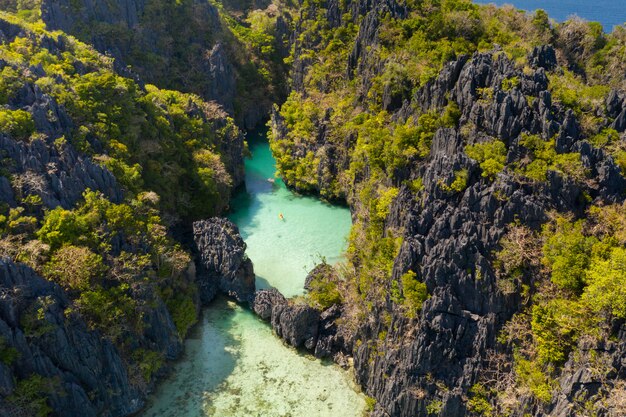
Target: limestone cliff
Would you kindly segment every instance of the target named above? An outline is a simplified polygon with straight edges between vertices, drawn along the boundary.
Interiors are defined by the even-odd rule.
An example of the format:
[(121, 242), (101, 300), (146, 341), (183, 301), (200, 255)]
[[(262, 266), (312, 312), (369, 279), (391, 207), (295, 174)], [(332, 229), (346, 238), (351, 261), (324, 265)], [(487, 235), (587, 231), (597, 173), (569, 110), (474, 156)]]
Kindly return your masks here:
[[(414, 33), (434, 39), (444, 30), (461, 30), (460, 39), (476, 37), (489, 44), (489, 35), (480, 24), (470, 28), (472, 17), (503, 14), (520, 24), (531, 17), (491, 8), (456, 9), (452, 18), (434, 6), (430, 9), (408, 8), (401, 2), (327, 1), (303, 10), (293, 57), (293, 93), (280, 111), (274, 111), (272, 145), (285, 181), (296, 189), (319, 192), (325, 197), (347, 199), (357, 223), (351, 239), (349, 272), (344, 278), (351, 289), (343, 300), (343, 319), (335, 322), (353, 337), (342, 338), (345, 348), (353, 353), (357, 380), (376, 401), (372, 416), (401, 416), (530, 415), (577, 416), (590, 403), (597, 415), (614, 416), (625, 411), (614, 399), (621, 395), (625, 373), (623, 320), (616, 316), (601, 322), (606, 331), (599, 339), (573, 341), (563, 362), (537, 370), (545, 395), (529, 382), (519, 364), (529, 364), (519, 350), (519, 340), (526, 338), (537, 344), (537, 312), (545, 298), (546, 272), (540, 270), (542, 243), (539, 239), (525, 249), (539, 251), (534, 266), (525, 264), (511, 288), (503, 289), (501, 268), (496, 260), (511, 230), (542, 234), (558, 212), (570, 219), (588, 219), (590, 206), (622, 205), (626, 180), (615, 152), (595, 140), (612, 128), (619, 144), (624, 142), (622, 72), (594, 76), (602, 97), (574, 108), (555, 84), (573, 68), (584, 69), (592, 47), (579, 44), (585, 29), (581, 22), (572, 22), (560, 33), (545, 25), (538, 31), (515, 60), (506, 45), (491, 44), (489, 51), (453, 54), (440, 67), (418, 56), (425, 50), (411, 50), (411, 42), (423, 42), (423, 37), (416, 36), (403, 47), (398, 46)], [(318, 44), (305, 22), (323, 14), (343, 43), (338, 54)], [(527, 165), (538, 156), (528, 138), (538, 138), (539, 146), (576, 161), (570, 167), (547, 165), (533, 178)], [(497, 141), (501, 149), (500, 165), (490, 173), (484, 159), (469, 150), (490, 147)], [(509, 339), (501, 336), (533, 314), (533, 323)], [(438, 69), (434, 76), (414, 77), (412, 73), (430, 65)], [(324, 65), (314, 63), (311, 50), (324, 55)], [(602, 358), (602, 371), (592, 365), (593, 357)], [(423, 43), (431, 52), (442, 44)], [(428, 27), (428, 18), (442, 26)], [(610, 92), (602, 83), (614, 85), (616, 89)], [(571, 31), (582, 34), (572, 41)], [(568, 51), (578, 50), (575, 59)], [(418, 295), (422, 284), (425, 296)]]
[[(243, 5), (230, 15), (229, 2), (219, 8), (209, 1), (188, 0), (173, 3), (159, 0), (118, 0), (111, 2), (55, 0), (44, 0), (41, 5), (41, 17), (50, 30), (61, 30), (95, 46), (98, 50), (116, 58), (116, 67), (119, 72), (130, 75), (136, 74), (143, 80), (165, 88), (195, 93), (207, 100), (217, 101), (230, 115), (236, 117), (239, 126), (251, 129), (264, 119), (271, 108), (272, 100), (280, 100), (281, 88), (278, 84), (271, 86), (261, 73), (263, 65), (253, 61), (257, 51), (237, 38), (238, 33), (232, 25), (246, 27), (250, 25), (238, 17), (253, 9), (269, 7), (268, 3)], [(286, 30), (280, 25), (286, 21), (280, 16), (272, 33), (273, 39), (267, 46), (276, 50), (277, 55), (261, 58), (268, 62), (273, 60), (279, 63), (272, 67), (272, 77), (277, 80), (281, 79), (282, 65), (280, 61), (285, 55)], [(268, 13), (275, 17), (276, 9)]]

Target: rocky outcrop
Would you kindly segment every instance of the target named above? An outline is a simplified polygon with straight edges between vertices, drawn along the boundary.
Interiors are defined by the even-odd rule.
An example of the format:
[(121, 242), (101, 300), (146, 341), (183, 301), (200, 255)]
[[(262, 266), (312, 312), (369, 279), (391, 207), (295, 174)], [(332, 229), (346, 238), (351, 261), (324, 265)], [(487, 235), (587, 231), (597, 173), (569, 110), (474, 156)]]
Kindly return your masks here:
[(613, 89), (607, 97), (606, 102), (606, 107), (608, 115), (613, 121), (610, 126), (613, 130), (614, 129), (619, 132), (622, 132), (626, 131), (626, 94)]
[[(389, 288), (401, 288), (401, 276), (412, 270), (418, 280), (425, 283), (430, 297), (423, 304), (418, 318), (409, 319), (390, 297), (378, 301), (354, 335), (342, 335), (339, 317), (348, 316), (338, 306), (321, 313), (315, 350), (318, 356), (332, 356), (344, 346), (353, 354), (357, 380), (368, 394), (378, 401), (372, 416), (466, 416), (468, 392), (493, 365), (490, 358), (496, 351), (512, 363), (514, 355), (495, 340), (504, 324), (523, 307), (522, 288), (505, 294), (498, 288), (491, 258), (508, 226), (515, 221), (538, 231), (553, 210), (583, 216), (590, 200), (599, 205), (623, 201), (626, 182), (609, 152), (592, 146), (575, 113), (552, 98), (547, 71), (559, 71), (556, 48), (546, 44), (529, 51), (527, 68), (521, 69), (497, 47), (493, 51), (458, 57), (445, 65), (437, 77), (415, 89), (410, 96), (382, 92), (381, 106), (392, 113), (393, 121), (412, 121), (414, 125), (425, 111), (439, 114), (449, 104), (461, 112), (457, 127), (436, 130), (428, 158), (409, 160), (408, 166), (377, 182), (400, 189), (384, 222), (385, 234), (400, 230), (403, 241), (393, 267)], [(546, 182), (521, 181), (512, 168), (499, 173), (495, 182), (484, 178), (477, 162), (467, 157), (464, 146), (499, 139), (507, 146), (507, 164), (526, 159), (529, 151), (519, 144), (523, 134), (536, 135), (546, 141), (554, 139), (557, 153), (577, 153), (588, 174), (585, 181), (576, 181), (557, 169), (548, 170)], [(333, 23), (355, 6), (360, 16), (358, 33), (346, 57), (347, 77), (359, 84), (356, 95), (369, 91), (368, 80), (382, 73), (385, 66), (377, 52), (381, 10), (395, 10), (382, 2), (349, 2), (337, 13), (338, 5), (329, 0), (326, 11)], [(315, 127), (308, 143), (289, 143), (292, 157), (299, 158), (310, 150), (319, 160), (316, 187), (322, 194), (338, 187), (320, 172), (343, 172), (349, 164), (349, 150), (354, 148), (354, 138), (337, 138), (336, 132), (328, 132), (333, 109), (321, 108)], [(586, 372), (584, 362), (570, 360), (559, 377), (562, 394), (545, 408), (527, 407), (535, 415), (574, 416), (574, 398), (588, 398), (598, 389), (599, 377)], [(626, 102), (624, 94), (614, 90), (606, 100), (606, 114), (600, 105), (595, 114), (606, 121), (603, 126), (622, 132), (626, 129)], [(618, 332), (620, 339), (609, 346), (583, 346), (578, 350), (605, 354), (612, 377), (623, 372), (623, 334)], [(371, 167), (365, 166), (354, 177), (355, 184), (348, 184), (343, 191), (354, 212), (359, 212), (359, 186), (367, 183)], [(296, 48), (293, 86), (305, 97), (325, 93), (323, 87), (309, 93), (306, 86), (307, 64), (304, 57), (299, 63)], [(273, 117), (273, 132), (278, 141), (287, 136), (287, 125), (277, 113)], [(445, 189), (460, 171), (467, 175), (467, 185), (461, 190)], [(404, 185), (418, 180), (423, 189), (417, 192)], [(355, 108), (364, 109), (370, 102), (360, 97)]]
[[(306, 349), (319, 358), (331, 358), (340, 365), (347, 366), (354, 335), (340, 324), (343, 314), (343, 306), (333, 305), (323, 311), (309, 305), (300, 303), (296, 300), (287, 300), (277, 289), (257, 290), (251, 303), (252, 310), (264, 320), (269, 321), (277, 336), (281, 338), (294, 347)], [(321, 276), (326, 277), (336, 273), (333, 267), (325, 263), (317, 266), (307, 276), (308, 285), (314, 279)]]
[(347, 358), (352, 354), (352, 347), (354, 343), (354, 334), (348, 331), (346, 327), (341, 325), (342, 318), (345, 315), (344, 306), (338, 305), (334, 305), (320, 313), (320, 320), (318, 328), (318, 338), (313, 354), (319, 358), (332, 358), (334, 362), (344, 367), (348, 366)]
[(314, 349), (317, 343), (320, 315), (320, 311), (305, 304), (286, 303), (274, 305), (272, 309), (271, 322), (272, 327), (276, 334), (292, 346), (297, 348), (304, 347), (310, 350)]
[(122, 198), (122, 193), (115, 178), (108, 170), (94, 163), (90, 159), (80, 155), (71, 146), (65, 145), (55, 146), (50, 140), (42, 139), (28, 143), (16, 141), (2, 134), (0, 138), (0, 151), (13, 162), (9, 170), (12, 176), (12, 183), (8, 183), (7, 177), (1, 177), (8, 185), (0, 190), (0, 199), (14, 207), (16, 203), (16, 193), (21, 196), (35, 194), (42, 198), (43, 206), (53, 208), (59, 206), (68, 209), (72, 207), (82, 198), (83, 192), (87, 189), (101, 192), (113, 202), (120, 202)]
[(255, 288), (255, 278), (252, 261), (245, 255), (246, 245), (239, 233), (237, 226), (228, 220), (221, 218), (215, 218), (193, 223), (193, 233), (198, 255), (198, 271), (197, 280), (202, 301), (205, 305), (214, 298), (218, 290), (234, 298), (240, 302), (247, 302), (253, 299)]
[(11, 396), (15, 389), (14, 380), (25, 380), (35, 375), (43, 377), (50, 390), (48, 396), (49, 404), (55, 414), (65, 416), (119, 416), (133, 414), (144, 405), (143, 396), (130, 382), (125, 363), (114, 346), (96, 332), (89, 330), (80, 315), (71, 312), (69, 301), (60, 287), (37, 276), (34, 271), (23, 265), (18, 265), (6, 259), (0, 259), (0, 338), (3, 342), (3, 349), (14, 349), (17, 353), (13, 360), (0, 364), (0, 415), (11, 415), (17, 411), (11, 403), (1, 398)]
[[(418, 271), (419, 279), (426, 283), (430, 297), (423, 305), (420, 320), (408, 320), (392, 308), (390, 326), (382, 325), (379, 319), (363, 325), (356, 337), (363, 341), (375, 339), (381, 331), (387, 332), (383, 345), (365, 342), (354, 349), (357, 379), (379, 403), (373, 416), (427, 415), (428, 401), (442, 401), (441, 415), (462, 416), (468, 414), (463, 397), (483, 369), (489, 366), (485, 361), (486, 356), (497, 349), (496, 337), (501, 327), (519, 308), (521, 301), (519, 293), (505, 294), (498, 290), (489, 259), (508, 225), (516, 221), (536, 229), (547, 220), (547, 212), (554, 209), (582, 215), (586, 206), (579, 200), (584, 192), (603, 201), (622, 201), (625, 183), (611, 157), (582, 140), (573, 115), (552, 105), (542, 62), (538, 62), (533, 74), (521, 74), (505, 57), (488, 54), (479, 54), (448, 64), (438, 79), (418, 91), (413, 99), (415, 105), (426, 109), (444, 104), (446, 94), (455, 101), (462, 113), (461, 124), (469, 123), (478, 128), (469, 134), (469, 141), (479, 142), (495, 136), (507, 143), (509, 158), (516, 158), (522, 151), (518, 143), (519, 134), (525, 132), (547, 138), (556, 136), (560, 152), (580, 152), (582, 161), (601, 185), (584, 188), (556, 172), (550, 172), (546, 184), (520, 184), (511, 174), (501, 173), (496, 182), (482, 180), (477, 166), (463, 151), (465, 139), (455, 129), (440, 129), (434, 137), (428, 161), (410, 174), (423, 178), (424, 192), (418, 202), (404, 186), (393, 204), (385, 227), (405, 231), (403, 245), (394, 263), (393, 279), (398, 280), (405, 271)], [(460, 194), (440, 189), (442, 182), (450, 183), (460, 169), (468, 170), (468, 187)], [(519, 86), (506, 92), (500, 88), (503, 79), (519, 79)], [(493, 92), (493, 98), (486, 100), (478, 94), (485, 88)], [(539, 97), (531, 105), (526, 101), (525, 96)]]
[[(167, 370), (168, 361), (179, 357), (183, 349), (181, 336), (194, 321), (193, 310), (198, 304), (193, 292), (194, 268), (180, 264), (177, 270), (155, 279), (158, 268), (151, 262), (134, 265), (139, 256), (165, 255), (144, 237), (135, 239), (128, 230), (105, 231), (96, 238), (93, 224), (81, 226), (80, 242), (69, 239), (63, 242), (96, 252), (101, 269), (118, 273), (98, 273), (88, 288), (65, 289), (40, 277), (55, 250), (37, 239), (36, 230), (42, 225), (45, 213), (59, 207), (69, 210), (80, 208), (85, 191), (91, 190), (110, 203), (131, 203), (125, 198), (122, 186), (104, 165), (107, 155), (106, 145), (90, 134), (77, 138), (77, 125), (88, 124), (70, 105), (61, 106), (62, 99), (53, 92), (72, 88), (48, 68), (14, 60), (0, 60), (0, 69), (22, 75), (6, 95), (5, 112), (20, 110), (27, 113), (24, 135), (5, 128), (0, 135), (0, 200), (4, 219), (18, 217), (22, 223), (10, 228), (2, 226), (2, 255), (11, 257), (0, 262), (0, 415), (35, 415), (33, 400), (51, 407), (53, 416), (125, 416), (139, 412), (158, 377)], [(62, 56), (72, 65), (72, 79), (89, 74), (113, 74), (106, 60), (89, 51), (89, 59), (76, 55), (86, 47), (61, 34), (35, 33), (2, 17), (0, 21), (0, 42), (9, 43), (19, 36), (32, 42), (33, 53), (49, 56)], [(233, 185), (243, 181), (243, 137), (219, 108), (189, 97), (183, 109), (198, 120), (214, 120), (215, 129), (226, 131), (215, 144)], [(140, 200), (157, 212), (158, 197), (150, 191)], [(99, 317), (88, 309), (99, 301), (110, 308)], [(190, 292), (175, 298), (163, 291), (181, 288)], [(129, 99), (138, 99), (147, 92), (138, 84), (133, 84), (139, 94)], [(166, 229), (156, 222), (159, 236), (165, 237)], [(182, 328), (180, 310), (174, 310), (185, 302)], [(49, 82), (45, 88), (37, 82), (45, 76)], [(187, 262), (185, 253), (178, 251), (180, 261)], [(29, 262), (37, 271), (17, 262)], [(149, 374), (142, 372), (147, 364), (151, 367)], [(110, 300), (123, 304), (118, 310)], [(104, 219), (96, 219), (94, 224), (104, 224)]]
[(313, 281), (317, 279), (327, 279), (336, 280), (336, 271), (334, 267), (326, 263), (321, 263), (308, 273), (305, 281), (304, 287), (307, 291), (311, 291)]
[(260, 317), (264, 320), (271, 321), (274, 306), (283, 305), (287, 303), (286, 299), (278, 290), (273, 288), (274, 289), (256, 291), (251, 305), (252, 310)]
[(273, 329), (277, 336), (285, 340), (288, 344), (297, 348), (303, 348), (309, 351), (318, 358), (328, 358), (332, 359), (341, 366), (347, 367), (349, 363), (348, 359), (351, 354), (351, 348), (354, 342), (354, 334), (348, 331), (341, 323), (344, 311), (342, 306), (334, 305), (323, 311), (305, 304), (300, 304), (296, 301), (284, 299), (280, 293), (276, 294), (275, 289), (267, 292), (260, 291), (257, 297), (259, 301), (254, 304), (254, 312), (265, 320), (269, 320)]
[(529, 61), (532, 66), (538, 68), (542, 68), (547, 71), (551, 71), (557, 67), (558, 63), (555, 49), (550, 45), (542, 45), (534, 48), (529, 56)]
[(306, 304), (298, 303), (292, 300), (288, 300), (276, 289), (271, 289), (267, 290), (260, 290), (255, 293), (251, 305), (254, 312), (264, 320), (269, 321), (273, 329), (277, 336), (283, 339), (289, 344), (297, 348), (303, 347), (309, 350), (314, 351), (318, 341), (318, 330), (320, 323), (320, 311)]

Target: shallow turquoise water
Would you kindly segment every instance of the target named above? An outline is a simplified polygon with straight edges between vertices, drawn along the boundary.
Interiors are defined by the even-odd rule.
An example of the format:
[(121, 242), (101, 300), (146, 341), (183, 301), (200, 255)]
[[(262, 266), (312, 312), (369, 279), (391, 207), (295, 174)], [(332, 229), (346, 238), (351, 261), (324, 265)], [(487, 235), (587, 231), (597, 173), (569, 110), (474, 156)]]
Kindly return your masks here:
[(306, 273), (324, 258), (331, 263), (338, 261), (346, 246), (346, 238), (351, 228), (351, 217), (348, 209), (323, 203), (315, 198), (295, 195), (287, 189), (280, 178), (274, 179), (275, 163), (263, 131), (249, 135), (248, 141), (253, 158), (246, 163), (246, 182), (247, 192), (242, 192), (232, 202), (233, 213), (229, 218), (238, 225), (241, 233), (248, 246), (247, 253), (254, 264), (258, 287), (265, 288), (271, 285), (280, 290), (287, 297), (302, 294)]
[[(274, 336), (270, 327), (247, 310), (231, 301), (219, 298), (204, 313), (200, 323), (193, 331), (186, 343), (185, 357), (176, 364), (171, 376), (160, 386), (142, 417), (246, 417), (250, 416), (267, 417), (357, 417), (363, 414), (365, 407), (364, 397), (358, 393), (349, 372), (296, 351)], [(274, 162), (265, 138), (250, 136), (249, 140), (253, 158), (247, 162), (247, 191), (240, 194), (234, 203), (231, 219), (237, 223), (248, 244), (247, 253), (254, 263), (261, 287), (274, 285), (287, 295), (301, 294), (307, 270), (323, 255), (329, 261), (338, 260), (345, 246), (345, 239), (350, 227), (350, 215), (347, 209), (329, 206), (313, 198), (295, 196), (277, 179), (274, 185), (266, 180), (274, 176)], [(281, 212), (285, 220), (277, 218)]]

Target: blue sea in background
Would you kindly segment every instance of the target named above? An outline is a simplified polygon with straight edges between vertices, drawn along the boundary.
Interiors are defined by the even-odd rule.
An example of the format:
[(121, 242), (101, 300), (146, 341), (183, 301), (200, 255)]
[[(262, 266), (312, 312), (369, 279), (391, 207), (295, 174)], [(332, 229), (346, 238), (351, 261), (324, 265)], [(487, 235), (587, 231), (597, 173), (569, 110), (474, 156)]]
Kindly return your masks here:
[(572, 15), (576, 15), (587, 20), (600, 22), (604, 27), (605, 31), (610, 32), (614, 26), (621, 25), (626, 22), (626, 0), (512, 0), (504, 1), (496, 0), (486, 1), (478, 0), (475, 2), (485, 4), (494, 3), (498, 5), (511, 4), (520, 9), (531, 11), (538, 9), (544, 9), (549, 15), (549, 16), (559, 22), (562, 22)]

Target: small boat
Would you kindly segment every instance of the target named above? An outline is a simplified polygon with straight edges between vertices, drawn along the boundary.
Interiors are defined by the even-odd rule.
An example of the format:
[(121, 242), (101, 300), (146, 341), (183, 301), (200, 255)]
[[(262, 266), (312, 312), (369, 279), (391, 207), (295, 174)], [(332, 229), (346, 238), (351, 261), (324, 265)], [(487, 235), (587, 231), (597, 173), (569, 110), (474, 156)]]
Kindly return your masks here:
[(273, 184), (275, 183), (275, 179), (273, 178), (268, 178), (267, 181)]
[(285, 220), (285, 219), (282, 213), (279, 214), (279, 219), (283, 221)]

